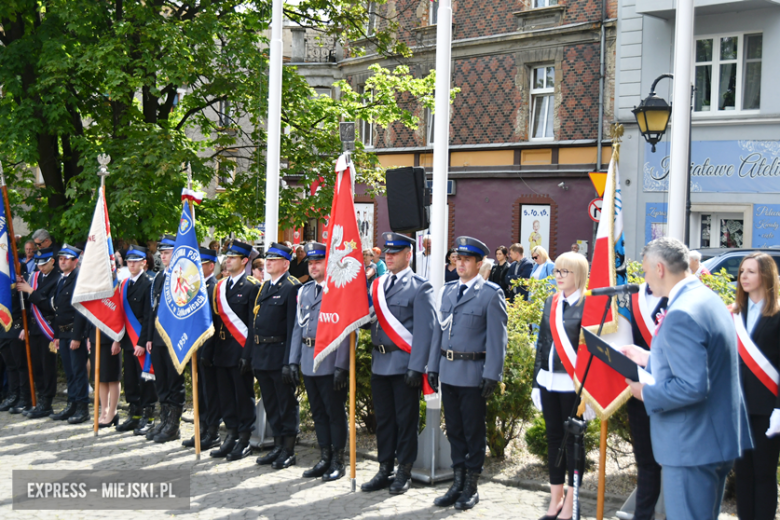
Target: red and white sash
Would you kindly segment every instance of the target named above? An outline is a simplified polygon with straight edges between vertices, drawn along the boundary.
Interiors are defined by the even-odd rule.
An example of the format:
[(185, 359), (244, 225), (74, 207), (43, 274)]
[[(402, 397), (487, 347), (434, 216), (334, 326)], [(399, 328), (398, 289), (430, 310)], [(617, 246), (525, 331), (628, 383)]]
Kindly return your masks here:
[[(31, 308), (39, 328), (47, 339), (50, 341), (54, 341), (54, 332), (52, 327), (43, 316), (38, 306), (31, 304)], [(33, 290), (37, 289), (39, 284), (38, 280), (41, 273), (39, 270), (33, 273), (31, 286)]]
[[(403, 325), (392, 313), (389, 309), (384, 290), (384, 284), (388, 276), (387, 273), (375, 279), (372, 286), (372, 290), (374, 305), (374, 309), (378, 320), (383, 331), (388, 335), (395, 345), (405, 352), (411, 354), (413, 339), (412, 333), (407, 329)], [(424, 373), (422, 377), (423, 383), (423, 392), (426, 400), (432, 399), (436, 396), (429, 384)]]
[(777, 370), (756, 345), (752, 340), (746, 329), (740, 314), (734, 314), (733, 317), (736, 329), (738, 342), (738, 351), (744, 363), (751, 371), (767, 388), (773, 395), (777, 396), (780, 383), (780, 375)]
[[(566, 371), (571, 378), (574, 379), (577, 358), (577, 354), (572, 345), (564, 327), (563, 320), (563, 306), (564, 298), (561, 292), (557, 292), (553, 297), (550, 313), (550, 325), (554, 343), (557, 353)], [(549, 367), (551, 372), (554, 367)]]
[(247, 339), (248, 331), (248, 327), (233, 310), (229, 304), (226, 293), (227, 288), (226, 281), (230, 278), (224, 278), (218, 282), (216, 287), (217, 299), (217, 306), (221, 319), (232, 335), (241, 346), (244, 347)]
[(648, 308), (646, 297), (647, 284), (643, 283), (638, 293), (632, 294), (632, 306), (635, 311), (638, 310), (639, 315), (634, 318), (638, 328), (649, 349), (651, 346), (652, 340), (655, 334), (656, 329), (656, 325), (652, 315), (652, 309)]

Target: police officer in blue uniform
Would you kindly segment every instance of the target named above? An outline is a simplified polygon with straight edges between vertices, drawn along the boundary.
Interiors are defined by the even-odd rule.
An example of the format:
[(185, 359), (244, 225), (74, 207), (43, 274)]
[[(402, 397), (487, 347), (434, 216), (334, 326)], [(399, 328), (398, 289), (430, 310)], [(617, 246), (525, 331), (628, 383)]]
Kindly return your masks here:
[(289, 363), (293, 373), (301, 369), (321, 454), (320, 462), (302, 474), (304, 478), (320, 478), (325, 481), (334, 481), (345, 475), (344, 455), (347, 439), (347, 420), (345, 407), (349, 375), (349, 340), (345, 340), (336, 352), (328, 355), (314, 372), (314, 351), (323, 287), (326, 276), (326, 246), (321, 243), (313, 242), (305, 245), (308, 270), (311, 279), (299, 289), (297, 315), (293, 333)]
[[(40, 319), (49, 330), (53, 330), (54, 312), (47, 306), (41, 308), (36, 306), (37, 312), (31, 308), (27, 315), (33, 318), (28, 320), (29, 325), (31, 357), (38, 400), (36, 407), (29, 411), (26, 415), (32, 419), (48, 417), (53, 413), (52, 402), (56, 394), (57, 372), (57, 354), (50, 349), (51, 340), (45, 336), (38, 321)], [(36, 292), (40, 295), (40, 299), (49, 300), (53, 291), (56, 287), (59, 279), (59, 274), (55, 269), (56, 262), (53, 249), (48, 247), (40, 249), (35, 253), (34, 262), (36, 269), (29, 277), (29, 284), (22, 279), (17, 280), (17, 289), (24, 292), (32, 292), (32, 285), (35, 278)]]
[[(198, 351), (199, 395), (199, 402), (201, 441), (201, 450), (209, 449), (221, 443), (219, 432), (219, 426), (221, 418), (216, 370), (213, 364), (214, 345), (219, 332), (206, 341)], [(218, 323), (218, 316), (214, 316), (214, 290), (217, 283), (214, 273), (217, 257), (216, 251), (200, 246), (201, 263), (214, 323)], [(181, 444), (186, 447), (195, 447), (195, 440), (194, 436)]]
[(282, 244), (273, 242), (266, 252), (265, 271), (270, 277), (263, 285), (255, 300), (253, 325), (251, 329), (251, 349), (247, 348), (244, 353), (259, 384), (266, 415), (274, 436), (274, 447), (268, 454), (257, 459), (259, 465), (271, 464), (274, 469), (284, 469), (296, 463), (294, 449), (299, 427), (299, 410), (295, 389), (300, 379), (297, 367), (290, 367), (289, 360), (294, 326), (296, 321), (297, 295), (301, 283), (289, 274), (289, 267), (292, 256), (291, 249)]
[(146, 439), (161, 443), (172, 441), (180, 437), (180, 421), (185, 401), (185, 382), (183, 374), (179, 374), (171, 358), (167, 346), (157, 330), (156, 321), (166, 276), (169, 276), (168, 269), (175, 244), (176, 237), (172, 235), (164, 235), (158, 244), (157, 248), (164, 266), (164, 270), (155, 276), (151, 288), (151, 309), (147, 326), (146, 345), (147, 351), (151, 354), (155, 377), (155, 387), (161, 407), (160, 420), (158, 424), (151, 427), (146, 434)]
[[(417, 457), (417, 442), (420, 394), (434, 328), (435, 318), (432, 286), (426, 279), (414, 273), (409, 266), (412, 257), (414, 245), (413, 239), (400, 234), (388, 232), (383, 234), (385, 256), (388, 272), (377, 282), (383, 286), (388, 310), (413, 337), (410, 354), (396, 345), (377, 320), (371, 326), (373, 348), (371, 385), (377, 425), (376, 430), (380, 470), (371, 480), (361, 486), (362, 491), (374, 491), (389, 487), (390, 494), (403, 494), (410, 488), (412, 466)], [(399, 464), (398, 470), (393, 477), (393, 466), (396, 456)], [(375, 309), (379, 304), (377, 294), (372, 294)]]
[[(12, 305), (10, 310), (13, 322), (7, 332), (4, 327), (0, 327), (0, 355), (5, 363), (11, 395), (0, 407), (0, 411), (7, 411), (11, 414), (26, 414), (32, 410), (31, 397), (31, 392), (25, 346), (21, 304), (18, 290), (11, 290)], [(21, 264), (24, 270), (26, 264)]]
[(116, 426), (117, 431), (123, 432), (138, 429), (152, 421), (157, 397), (154, 382), (143, 377), (143, 368), (139, 362), (139, 356), (145, 353), (145, 339), (148, 333), (151, 300), (149, 296), (153, 278), (146, 273), (147, 249), (139, 245), (130, 245), (124, 256), (131, 275), (126, 282), (127, 304), (140, 325), (138, 333), (138, 344), (134, 344), (127, 331), (119, 343), (123, 353), (124, 383), (125, 398), (129, 405), (127, 420)]
[(447, 283), (442, 289), (439, 305), (439, 323), (435, 330), (428, 362), (428, 380), (435, 390), (441, 381), (443, 406), (455, 477), (452, 485), (445, 495), (436, 499), (435, 505), (445, 507), (452, 505), (461, 510), (473, 508), (479, 500), (477, 485), (486, 454), (486, 403), (501, 381), (507, 343), (507, 313), (504, 293), (498, 285), (486, 281), (478, 274), (483, 259), (490, 251), (482, 241), (468, 237), (459, 237), (456, 241), (458, 258), (457, 265), (459, 280)]
[[(214, 313), (218, 314), (216, 322), (217, 339), (213, 345), (214, 353), (207, 352), (206, 357), (211, 359), (215, 368), (218, 390), (220, 411), (228, 433), (220, 448), (209, 453), (211, 457), (225, 458), (229, 461), (239, 460), (252, 453), (249, 442), (256, 418), (252, 372), (246, 368), (246, 361), (242, 358), (251, 347), (251, 332), (247, 332), (244, 344), (230, 331), (245, 327), (247, 331), (251, 331), (251, 322), (254, 302), (260, 287), (259, 281), (252, 277), (246, 275), (245, 269), (252, 251), (252, 246), (238, 241), (233, 241), (226, 253), (227, 276), (216, 285), (212, 297)], [(228, 309), (218, 307), (223, 287)], [(231, 320), (239, 320), (239, 324)]]

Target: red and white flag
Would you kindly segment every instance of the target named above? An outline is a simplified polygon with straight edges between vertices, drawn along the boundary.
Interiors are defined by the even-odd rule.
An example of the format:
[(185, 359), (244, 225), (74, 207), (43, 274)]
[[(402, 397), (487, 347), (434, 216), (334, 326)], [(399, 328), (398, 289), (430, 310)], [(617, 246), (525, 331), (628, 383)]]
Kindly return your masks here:
[(366, 277), (362, 256), (360, 237), (356, 222), (352, 188), (353, 184), (354, 167), (346, 154), (339, 157), (336, 167), (337, 179), (330, 217), (330, 241), (326, 258), (327, 272), (318, 323), (314, 355), (314, 370), (316, 370), (325, 357), (337, 350), (346, 336), (370, 321)]
[(114, 341), (119, 341), (125, 333), (125, 324), (121, 301), (122, 297), (115, 276), (116, 267), (110, 229), (110, 225), (103, 186), (98, 192), (98, 198), (84, 253), (80, 265), (80, 270), (72, 298), (72, 305), (91, 322)]
[[(617, 162), (613, 156), (609, 166), (603, 200), (601, 218), (598, 228), (588, 286), (589, 290), (626, 284), (622, 203)], [(631, 394), (624, 377), (599, 359), (594, 357), (584, 385), (583, 396), (590, 404), (601, 419), (606, 419), (628, 400)], [(607, 342), (617, 346), (631, 344), (633, 340), (628, 312), (628, 295), (620, 305), (613, 299), (607, 315), (601, 337)], [(586, 298), (581, 326), (597, 334), (602, 319), (608, 296), (590, 296)], [(576, 357), (575, 386), (579, 387), (584, 375), (590, 356), (582, 333)]]

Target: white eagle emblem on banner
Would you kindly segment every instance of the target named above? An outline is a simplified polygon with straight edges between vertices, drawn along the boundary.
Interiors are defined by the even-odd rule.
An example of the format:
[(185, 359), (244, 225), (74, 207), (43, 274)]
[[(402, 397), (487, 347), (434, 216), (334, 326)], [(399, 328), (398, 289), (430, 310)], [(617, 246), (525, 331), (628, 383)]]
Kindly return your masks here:
[[(327, 271), (328, 278), (335, 284), (336, 288), (340, 288), (345, 286), (356, 278), (363, 266), (357, 259), (347, 256), (357, 248), (355, 242), (345, 242), (343, 249), (338, 249), (342, 245), (343, 233), (343, 227), (339, 225), (335, 225), (332, 234), (331, 247), (328, 260)], [(329, 291), (326, 285), (325, 292)]]

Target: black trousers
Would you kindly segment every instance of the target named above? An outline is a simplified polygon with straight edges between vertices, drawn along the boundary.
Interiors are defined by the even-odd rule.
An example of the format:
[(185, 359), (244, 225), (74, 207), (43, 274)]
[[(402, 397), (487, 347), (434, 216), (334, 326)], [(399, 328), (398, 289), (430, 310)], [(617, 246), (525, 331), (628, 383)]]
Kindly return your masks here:
[(739, 520), (770, 520), (775, 518), (777, 507), (777, 467), (780, 454), (780, 436), (767, 438), (765, 433), (769, 426), (770, 415), (756, 415), (750, 414), (749, 418), (754, 444), (753, 450), (744, 451), (742, 458), (735, 460), (737, 509)]
[(333, 374), (322, 376), (303, 376), (304, 382), (307, 393), (318, 442), (320, 447), (332, 447), (336, 449), (345, 449), (347, 440), (347, 416), (345, 406), (348, 392), (346, 388), (339, 390), (333, 390)]
[(155, 376), (154, 386), (161, 405), (168, 405), (178, 407), (183, 407), (185, 402), (185, 379), (183, 374), (178, 373), (170, 357), (167, 346), (163, 345), (153, 345), (151, 354), (152, 358), (152, 364)]
[(153, 406), (157, 401), (157, 395), (154, 381), (150, 380), (146, 380), (142, 378), (143, 369), (139, 362), (139, 358), (134, 355), (134, 349), (123, 349), (124, 390), (126, 401), (130, 404), (134, 404), (143, 408)]
[(637, 467), (637, 483), (636, 504), (634, 514), (634, 520), (650, 520), (654, 517), (655, 507), (661, 491), (661, 476), (662, 468), (654, 459), (650, 430), (650, 419), (647, 413), (643, 402), (632, 397), (627, 404), (627, 409), (631, 434), (633, 442), (633, 449)]
[(444, 411), (447, 435), (451, 448), (452, 468), (465, 468), (472, 472), (481, 474), (486, 454), (486, 399), (481, 396), (481, 390), (477, 387), (461, 387), (442, 383), (442, 404)]
[[(200, 414), (201, 428), (218, 428), (222, 418), (219, 393), (219, 389), (217, 377), (217, 369), (214, 367), (205, 368), (198, 358), (199, 390), (199, 410)], [(254, 395), (253, 391), (251, 395), (254, 404)]]
[[(540, 388), (543, 411), (543, 415), (545, 420), (548, 445), (548, 465), (551, 485), (560, 485), (564, 484), (567, 470), (569, 486), (573, 486), (574, 481), (573, 476), (575, 467), (574, 448), (574, 436), (569, 436), (567, 440), (566, 451), (564, 459), (566, 463), (565, 467), (556, 465), (558, 453), (564, 438), (564, 423), (568, 418), (577, 399), (576, 392), (549, 392), (544, 387)], [(579, 470), (580, 483), (584, 474), (585, 452), (584, 445), (580, 450), (580, 455), (577, 466)]]
[(70, 349), (71, 339), (67, 338), (61, 338), (58, 351), (61, 357), (66, 376), (68, 395), (68, 402), (81, 403), (89, 404), (90, 401), (88, 389), (89, 384), (88, 379), (87, 363), (89, 355), (87, 351), (86, 341), (81, 341), (79, 348), (72, 350)]
[(227, 429), (242, 432), (253, 431), (256, 418), (253, 382), (252, 374), (242, 375), (238, 367), (216, 367), (216, 372), (219, 400), (222, 418)]
[(254, 370), (254, 374), (260, 387), (262, 400), (268, 421), (271, 427), (274, 436), (297, 436), (299, 428), (299, 404), (295, 395), (295, 388), (282, 382), (281, 370), (268, 371), (262, 370)]
[(35, 387), (39, 397), (54, 398), (56, 393), (57, 373), (57, 354), (49, 349), (50, 342), (45, 336), (39, 335), (30, 335), (30, 341), (31, 357), (33, 368)]
[(29, 375), (27, 369), (26, 348), (23, 340), (7, 338), (3, 338), (0, 342), (0, 352), (6, 365), (6, 370), (8, 378), (9, 392), (18, 392), (23, 402), (26, 404), (31, 402), (29, 379)]
[(417, 457), (418, 445), (418, 438), (420, 388), (412, 388), (405, 384), (403, 375), (384, 376), (372, 374), (371, 379), (372, 394), (377, 424), (376, 432), (378, 449), (378, 459), (380, 463), (387, 462), (393, 462), (396, 457), (399, 464), (405, 464), (414, 463)]

